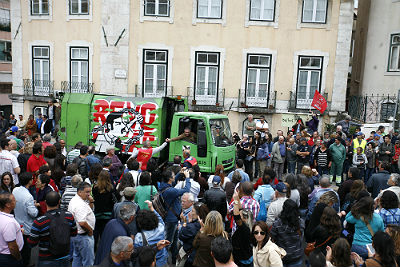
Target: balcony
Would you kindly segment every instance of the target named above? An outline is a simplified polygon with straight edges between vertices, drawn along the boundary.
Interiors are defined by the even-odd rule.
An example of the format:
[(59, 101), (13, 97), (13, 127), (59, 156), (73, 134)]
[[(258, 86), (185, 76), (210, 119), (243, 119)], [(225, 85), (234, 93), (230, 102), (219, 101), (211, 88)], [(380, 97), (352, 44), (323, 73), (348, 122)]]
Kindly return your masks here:
[[(316, 114), (320, 114), (320, 112), (311, 106), (313, 99), (314, 98), (308, 99), (297, 99), (297, 95), (291, 91), (290, 94), (289, 104), (288, 111), (293, 112), (308, 112), (311, 108)], [(327, 110), (326, 108), (325, 112), (329, 112), (331, 104), (329, 100), (328, 102)], [(324, 93), (322, 94), (326, 100), (328, 99), (328, 93)]]
[(276, 106), (276, 97), (277, 91), (270, 92), (268, 91), (258, 91), (257, 94), (249, 94), (248, 91), (246, 95), (246, 89), (239, 89), (238, 106), (239, 112), (265, 113), (271, 113), (275, 112)]
[(220, 112), (224, 111), (225, 89), (214, 89), (212, 90), (208, 88), (202, 88), (188, 87), (187, 90), (189, 109), (193, 111), (205, 111)]
[(92, 83), (73, 82), (66, 81), (62, 81), (61, 84), (61, 91), (65, 93), (92, 93), (94, 84)]
[(135, 85), (135, 97), (151, 98), (166, 97), (173, 97), (173, 86), (160, 86), (148, 88), (139, 85)]
[(23, 81), (23, 85), (24, 93), (25, 97), (30, 100), (47, 101), (49, 96), (53, 96), (54, 94), (54, 81), (46, 80), (38, 80), (24, 79)]

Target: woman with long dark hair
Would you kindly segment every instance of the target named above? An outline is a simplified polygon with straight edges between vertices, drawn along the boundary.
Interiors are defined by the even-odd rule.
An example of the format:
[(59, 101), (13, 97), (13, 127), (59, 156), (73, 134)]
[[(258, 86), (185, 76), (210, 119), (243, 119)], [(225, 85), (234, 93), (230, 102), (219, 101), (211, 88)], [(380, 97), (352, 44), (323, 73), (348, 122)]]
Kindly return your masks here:
[(312, 238), (306, 242), (315, 242), (315, 247), (323, 253), (326, 254), (326, 247), (331, 245), (340, 237), (341, 229), (341, 225), (340, 218), (335, 210), (330, 206), (326, 206), (323, 210), (322, 216), (320, 218), (320, 223), (315, 229), (312, 233)]
[(376, 253), (372, 253), (370, 250), (368, 253), (369, 258), (365, 261), (358, 255), (354, 253), (355, 262), (358, 266), (373, 267), (397, 267), (398, 265), (395, 258), (395, 248), (393, 240), (390, 235), (382, 231), (378, 231), (372, 238), (372, 246)]
[(229, 178), (225, 176), (224, 168), (222, 164), (217, 164), (216, 167), (214, 175), (210, 175), (207, 182), (208, 182), (208, 184), (209, 188), (213, 187), (213, 183), (212, 183), (214, 176), (218, 176), (221, 178), (221, 182), (220, 185), (223, 190), (225, 190), (226, 183), (230, 181), (230, 179)]
[(94, 199), (95, 204), (94, 211), (96, 219), (95, 230), (94, 229), (95, 248), (98, 241), (107, 223), (112, 217), (113, 207), (116, 201), (115, 191), (111, 182), (111, 178), (109, 172), (103, 169), (99, 174), (97, 181), (97, 183), (93, 186), (92, 190), (92, 194)]
[(297, 188), (299, 192), (300, 198), (299, 213), (300, 211), (301, 218), (305, 220), (308, 209), (308, 196), (311, 192), (310, 186), (309, 186), (307, 177), (303, 174), (299, 174), (296, 176), (297, 180)]
[(7, 193), (12, 193), (13, 190), (15, 186), (13, 180), (12, 174), (9, 172), (4, 172), (1, 176), (1, 184), (0, 193), (6, 192)]
[(282, 211), (279, 217), (275, 221), (271, 229), (270, 234), (271, 238), (277, 245), (285, 250), (287, 254), (283, 259), (283, 263), (285, 267), (298, 267), (302, 266), (303, 260), (303, 254), (304, 254), (302, 245), (304, 225), (303, 221), (300, 219), (300, 215), (297, 204), (291, 199), (288, 199), (284, 202)]
[(289, 198), (294, 201), (297, 205), (298, 206), (300, 206), (300, 194), (298, 188), (297, 190), (297, 185), (296, 176), (293, 174), (290, 173), (286, 174), (284, 178), (285, 182), (289, 185), (290, 191), (290, 196)]
[(380, 215), (374, 212), (374, 200), (370, 197), (363, 197), (352, 206), (351, 212), (346, 215), (346, 221), (355, 225), (355, 230), (354, 237), (352, 245), (352, 251), (357, 253), (359, 255), (364, 259), (368, 258), (368, 253), (366, 245), (372, 243), (372, 237), (376, 232), (380, 231), (384, 231), (384, 226), (383, 221)]
[(385, 232), (389, 234), (393, 240), (395, 249), (394, 254), (395, 252), (396, 261), (399, 266), (400, 264), (400, 226), (398, 225), (387, 225)]
[(270, 240), (268, 226), (265, 221), (257, 221), (253, 226), (252, 231), (252, 235), (251, 240), (253, 244), (253, 266), (256, 267), (274, 266), (279, 267), (283, 267), (282, 258), (286, 255), (286, 251), (278, 246)]
[(329, 245), (326, 250), (327, 250), (326, 260), (327, 262), (327, 267), (352, 267), (354, 266), (352, 261), (351, 254), (351, 248), (349, 244), (346, 239), (342, 238), (338, 238), (334, 243), (332, 247), (332, 249)]

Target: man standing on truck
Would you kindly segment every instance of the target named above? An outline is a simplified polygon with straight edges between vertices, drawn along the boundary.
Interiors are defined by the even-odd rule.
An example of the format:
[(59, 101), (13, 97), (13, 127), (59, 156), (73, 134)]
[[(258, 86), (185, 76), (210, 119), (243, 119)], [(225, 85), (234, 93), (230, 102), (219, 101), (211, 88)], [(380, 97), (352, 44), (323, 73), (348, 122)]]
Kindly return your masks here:
[(186, 127), (184, 130), (184, 132), (178, 136), (170, 139), (168, 137), (166, 140), (167, 142), (174, 141), (182, 140), (187, 141), (192, 143), (196, 143), (197, 137), (195, 133), (193, 133), (189, 127)]
[(143, 146), (143, 147), (134, 150), (132, 154), (131, 158), (136, 158), (136, 159), (141, 165), (141, 171), (145, 171), (147, 167), (147, 163), (152, 156), (158, 153), (164, 149), (170, 141), (171, 140), (167, 138), (164, 143), (160, 146), (152, 149), (150, 141), (144, 141)]

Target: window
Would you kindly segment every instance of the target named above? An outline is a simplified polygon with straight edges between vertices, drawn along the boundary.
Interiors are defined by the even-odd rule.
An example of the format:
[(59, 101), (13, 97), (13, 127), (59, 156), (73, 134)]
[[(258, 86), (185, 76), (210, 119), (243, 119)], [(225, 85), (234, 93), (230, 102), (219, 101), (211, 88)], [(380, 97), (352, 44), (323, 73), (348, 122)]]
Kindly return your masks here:
[(167, 83), (168, 56), (168, 51), (164, 50), (144, 50), (143, 65), (144, 70), (143, 73), (143, 95), (146, 97), (160, 97), (166, 95)]
[(222, 1), (224, 0), (197, 0), (197, 18), (205, 18), (218, 19), (222, 18)]
[(275, 5), (275, 0), (250, 0), (250, 20), (265, 21), (274, 21)]
[(169, 16), (170, 2), (169, 0), (144, 0), (145, 2), (144, 6), (145, 10), (145, 16), (163, 16), (167, 17)]
[(31, 0), (31, 15), (49, 15), (49, 1), (47, 0)]
[(268, 101), (269, 93), (270, 76), (271, 68), (271, 55), (266, 55), (248, 54), (247, 59), (247, 70), (246, 93), (246, 104), (249, 106), (266, 106)]
[(228, 119), (211, 119), (210, 122), (211, 134), (214, 145), (218, 147), (223, 147), (232, 145), (232, 136), (229, 121)]
[(315, 90), (320, 91), (323, 61), (323, 57), (299, 56), (298, 74), (297, 81), (297, 93), (296, 108), (309, 108), (311, 103), (314, 96)]
[(391, 35), (390, 46), (389, 58), (388, 69), (389, 72), (400, 72), (400, 33), (398, 34), (393, 34)]
[(302, 21), (304, 23), (326, 23), (327, 13), (328, 0), (303, 0), (303, 4)]
[(396, 104), (395, 103), (387, 102), (381, 104), (381, 113), (380, 111), (381, 117), (381, 121), (385, 121), (389, 119), (390, 117), (394, 117), (395, 115)]
[(196, 101), (200, 100), (199, 104), (205, 104), (212, 105), (216, 104), (217, 98), (218, 85), (219, 73), (219, 62), (220, 52), (196, 52), (195, 57), (196, 57), (195, 76), (195, 93)]
[(7, 41), (0, 41), (0, 61), (12, 62), (11, 49), (11, 42)]
[(32, 61), (33, 67), (32, 66), (33, 73), (33, 83), (34, 95), (44, 96), (48, 96), (50, 91), (50, 48), (45, 46), (36, 46), (32, 47), (33, 51), (33, 63)]
[(89, 90), (89, 47), (71, 47), (70, 50), (70, 89), (72, 93), (85, 92)]
[(10, 18), (10, 10), (8, 9), (4, 9), (0, 8), (0, 31), (5, 31), (9, 32), (11, 31)]
[(70, 9), (70, 15), (88, 15), (89, 13), (89, 0), (71, 0), (69, 1)]

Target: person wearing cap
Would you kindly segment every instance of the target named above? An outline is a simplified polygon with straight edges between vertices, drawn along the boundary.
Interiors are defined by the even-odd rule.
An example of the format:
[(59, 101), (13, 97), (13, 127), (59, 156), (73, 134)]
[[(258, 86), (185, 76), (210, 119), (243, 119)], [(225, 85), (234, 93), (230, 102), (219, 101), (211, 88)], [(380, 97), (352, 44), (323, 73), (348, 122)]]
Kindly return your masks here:
[(201, 201), (206, 204), (210, 211), (212, 210), (216, 210), (217, 211), (221, 214), (224, 219), (227, 213), (226, 197), (226, 193), (221, 189), (221, 180), (220, 176), (215, 175), (213, 178), (212, 183), (212, 187), (204, 193), (203, 200)]
[(19, 128), (16, 126), (12, 126), (10, 129), (10, 134), (8, 138), (8, 139), (12, 139), (16, 141), (18, 146), (18, 150), (19, 149), (25, 146), (24, 142), (21, 139), (17, 138), (17, 136), (19, 132)]
[(265, 121), (265, 117), (262, 115), (261, 115), (259, 120), (256, 124), (256, 130), (261, 133), (261, 138), (265, 138), (265, 134), (269, 132), (269, 126), (267, 122)]
[(362, 138), (364, 138), (364, 134), (361, 131), (356, 134), (356, 137), (353, 141), (353, 153), (356, 154), (357, 152), (357, 148), (360, 147), (362, 148), (362, 153), (365, 153), (365, 148), (367, 144), (367, 141)]
[(43, 121), (41, 125), (40, 130), (41, 135), (48, 134), (46, 133), (51, 133), (52, 127), (52, 122), (48, 119), (47, 115), (43, 115)]
[(342, 130), (346, 135), (349, 134), (349, 130), (351, 126), (351, 125), (355, 125), (360, 126), (360, 125), (355, 123), (351, 121), (351, 117), (350, 115), (346, 115), (344, 120), (339, 121), (336, 125), (336, 127), (339, 126), (343, 127), (342, 128)]
[(127, 187), (123, 190), (123, 194), (124, 200), (120, 202), (114, 204), (113, 211), (113, 218), (117, 218), (119, 216), (119, 212), (121, 208), (124, 204), (131, 204), (135, 206), (137, 211), (138, 209), (139, 211), (140, 207), (134, 201), (137, 191), (136, 188), (132, 187)]
[(266, 223), (270, 228), (272, 226), (275, 220), (280, 214), (283, 208), (283, 204), (287, 199), (287, 189), (286, 185), (282, 182), (280, 182), (276, 185), (275, 192), (274, 201), (269, 205), (267, 215), (267, 219)]

